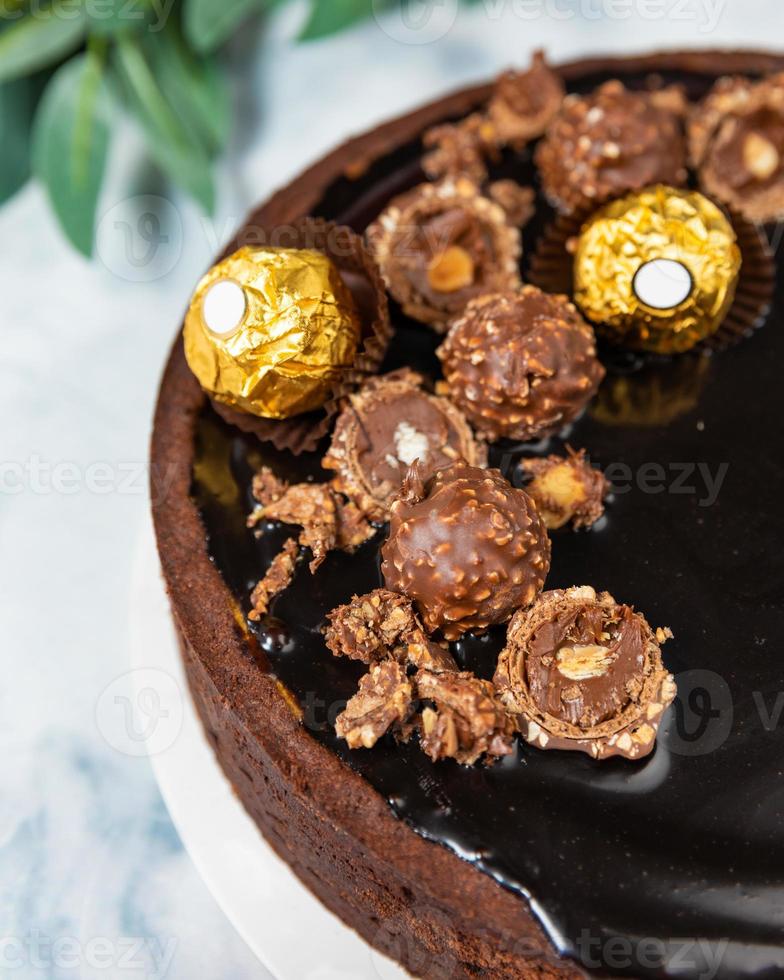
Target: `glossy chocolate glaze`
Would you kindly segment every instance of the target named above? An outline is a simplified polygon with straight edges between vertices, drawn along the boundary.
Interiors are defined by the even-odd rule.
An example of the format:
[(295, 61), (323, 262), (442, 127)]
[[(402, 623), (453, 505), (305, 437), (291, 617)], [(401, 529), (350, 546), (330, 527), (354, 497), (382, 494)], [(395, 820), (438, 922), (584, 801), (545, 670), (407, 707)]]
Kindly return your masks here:
[[(664, 648), (665, 664), (678, 676), (680, 697), (668, 714), (655, 753), (638, 764), (616, 759), (599, 763), (579, 754), (540, 751), (524, 745), (493, 769), (430, 762), (415, 745), (380, 744), (370, 751), (348, 751), (329, 724), (355, 689), (363, 665), (329, 655), (320, 633), (327, 610), (380, 584), (378, 552), (384, 529), (353, 557), (333, 552), (314, 577), (303, 562), (291, 587), (276, 600), (269, 618), (257, 626), (259, 669), (271, 669), (300, 700), (311, 732), (374, 785), (401, 819), (527, 897), (557, 948), (598, 972), (657, 977), (784, 977), (784, 712), (784, 664), (778, 644), (784, 634), (784, 482), (781, 366), (784, 362), (783, 281), (780, 275), (774, 311), (765, 327), (737, 348), (709, 358), (683, 354), (677, 361), (639, 359), (602, 351), (608, 374), (597, 403), (564, 435), (574, 447), (585, 447), (616, 485), (604, 520), (590, 532), (555, 531), (549, 589), (589, 583), (642, 610), (653, 625), (669, 625), (677, 637)], [(245, 527), (252, 473), (263, 461), (287, 479), (322, 478), (317, 454), (294, 459), (230, 428), (207, 408), (200, 423), (194, 485), (214, 560), (246, 610), (250, 590), (287, 535), (287, 529), (272, 524), (259, 539)], [(360, 181), (340, 180), (325, 197), (320, 212), (362, 229), (390, 196), (419, 179), (416, 145), (376, 164)], [(436, 336), (393, 311), (397, 333), (384, 369), (408, 364), (437, 375)], [(505, 631), (500, 629), (451, 645), (460, 665), (491, 678)], [(496, 445), (490, 459), (511, 477), (520, 454), (557, 451), (563, 437), (533, 446)], [(498, 173), (533, 180), (530, 154), (506, 160)], [(529, 254), (549, 212), (540, 199), (539, 214), (525, 234)], [(695, 76), (683, 79), (698, 96), (712, 80)], [(604, 79), (595, 75), (578, 87), (585, 91)]]

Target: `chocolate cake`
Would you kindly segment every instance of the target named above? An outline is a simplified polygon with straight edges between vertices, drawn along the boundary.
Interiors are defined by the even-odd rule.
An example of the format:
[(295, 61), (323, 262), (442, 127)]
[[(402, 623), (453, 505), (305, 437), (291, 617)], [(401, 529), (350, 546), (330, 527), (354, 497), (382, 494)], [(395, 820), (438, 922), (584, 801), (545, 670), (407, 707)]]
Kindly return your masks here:
[[(751, 335), (736, 347), (709, 357), (696, 350), (670, 355), (613, 345), (611, 336), (581, 353), (586, 399), (571, 399), (561, 424), (524, 432), (527, 443), (493, 429), (486, 460), (482, 433), (469, 430), (472, 413), (450, 401), (436, 349), (453, 346), (441, 317), (425, 317), (389, 285), (392, 335), (383, 361), (348, 372), (313, 426), (305, 415), (257, 425), (212, 403), (187, 364), (181, 336), (174, 344), (162, 381), (151, 446), (152, 506), (160, 556), (192, 696), (210, 743), (242, 803), (276, 851), (318, 898), (373, 945), (418, 977), (513, 979), (587, 976), (770, 978), (784, 975), (784, 801), (778, 694), (784, 679), (777, 643), (784, 625), (784, 476), (777, 454), (784, 435), (777, 368), (784, 354), (780, 271), (776, 299), (764, 322), (765, 298), (738, 285), (732, 313)], [(750, 84), (784, 69), (784, 57), (759, 53), (680, 53), (630, 59), (594, 59), (558, 67), (556, 81), (541, 58), (534, 64), (548, 81), (546, 107), (525, 96), (528, 75), (463, 90), (342, 145), (252, 214), (224, 256), (308, 216), (362, 235), (395, 200), (427, 180), (426, 156), (436, 144), (443, 154), (433, 176), (505, 187), (508, 200), (527, 201), (519, 271), (522, 283), (555, 212), (577, 199), (550, 164), (578, 105), (609, 82), (614, 114), (636, 101), (669, 113), (668, 140), (688, 122), (681, 109), (661, 108), (675, 90), (703, 125), (720, 77), (743, 76)], [(361, 440), (368, 373), (408, 379), (405, 396), (418, 406), (408, 428), (379, 424)], [(710, 193), (712, 172), (733, 200), (743, 192), (727, 171), (721, 124), (710, 119), (711, 147), (690, 174), (663, 174)], [(389, 459), (376, 455), (379, 432), (400, 435), (400, 451)], [(442, 548), (465, 528), (465, 592), (456, 551)], [(388, 330), (361, 324), (381, 361)], [(562, 298), (548, 303), (580, 330), (591, 331)], [(601, 195), (637, 184), (602, 174)], [(418, 445), (438, 459), (429, 472), (412, 455)], [(313, 370), (343, 369), (327, 350)], [(551, 104), (564, 87), (571, 97), (564, 114)], [(449, 252), (446, 271), (463, 270), (464, 256)], [(537, 125), (526, 129), (525, 106), (536, 103)], [(329, 470), (321, 467), (342, 416)], [(743, 117), (744, 134), (770, 116)], [(368, 479), (363, 451), (382, 479)], [(481, 134), (481, 166), (470, 141)], [(535, 159), (544, 154), (547, 167), (540, 175)]]

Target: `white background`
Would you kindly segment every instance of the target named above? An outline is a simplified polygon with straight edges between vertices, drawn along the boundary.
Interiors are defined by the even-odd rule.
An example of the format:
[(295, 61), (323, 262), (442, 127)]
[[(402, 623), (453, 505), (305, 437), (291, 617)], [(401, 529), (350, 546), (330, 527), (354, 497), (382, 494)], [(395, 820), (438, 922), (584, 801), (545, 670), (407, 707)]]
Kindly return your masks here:
[[(50, 217), (41, 189), (32, 183), (0, 211), (0, 478), (0, 744), (3, 776), (0, 797), (0, 961), (10, 976), (85, 977), (253, 978), (268, 977), (216, 907), (179, 843), (158, 794), (147, 759), (136, 755), (128, 730), (127, 593), (135, 540), (145, 511), (147, 441), (158, 376), (194, 282), (249, 208), (348, 135), (462, 84), (488, 77), (507, 65), (526, 63), (533, 48), (544, 46), (555, 60), (585, 53), (643, 51), (668, 46), (737, 47), (784, 43), (784, 7), (776, 0), (485, 0), (453, 21), (451, 0), (434, 0), (435, 15), (415, 31), (388, 17), (327, 41), (296, 47), (291, 40), (304, 12), (295, 5), (264, 27), (248, 28), (231, 52), (236, 131), (229, 151), (218, 166), (218, 216), (208, 220), (190, 203), (150, 177), (141, 141), (130, 125), (120, 127), (113, 143), (96, 258), (86, 262), (65, 243)], [(165, 217), (158, 235), (140, 220), (151, 186)]]

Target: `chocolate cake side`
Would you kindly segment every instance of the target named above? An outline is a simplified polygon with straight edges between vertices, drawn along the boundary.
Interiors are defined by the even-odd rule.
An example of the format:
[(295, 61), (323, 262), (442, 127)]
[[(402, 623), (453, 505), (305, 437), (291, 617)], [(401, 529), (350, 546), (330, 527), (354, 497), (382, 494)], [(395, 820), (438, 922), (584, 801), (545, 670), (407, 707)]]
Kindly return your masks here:
[[(175, 344), (164, 375), (155, 418), (151, 457), (152, 506), (160, 555), (193, 699), (218, 759), (244, 805), (274, 848), (322, 902), (375, 946), (401, 962), (412, 974), (431, 977), (576, 977), (586, 975), (574, 962), (558, 957), (526, 901), (448, 849), (425, 839), (394, 815), (386, 800), (303, 727), (297, 702), (263, 667), (263, 652), (245, 628), (242, 614), (211, 558), (198, 508), (191, 495), (196, 425), (205, 397), (187, 368), (179, 339)], [(282, 225), (312, 210), (331, 183), (348, 172), (358, 174), (373, 161), (416, 137), (428, 125), (465, 114), (489, 94), (489, 86), (480, 86), (456, 94), (347, 143), (285, 188), (250, 218), (247, 227)], [(701, 52), (625, 60), (623, 69), (716, 72), (717, 53)], [(782, 68), (782, 59), (764, 54), (721, 54), (721, 71), (763, 72)], [(559, 68), (565, 78), (612, 71), (613, 62), (598, 58)], [(243, 242), (242, 230), (226, 252)]]

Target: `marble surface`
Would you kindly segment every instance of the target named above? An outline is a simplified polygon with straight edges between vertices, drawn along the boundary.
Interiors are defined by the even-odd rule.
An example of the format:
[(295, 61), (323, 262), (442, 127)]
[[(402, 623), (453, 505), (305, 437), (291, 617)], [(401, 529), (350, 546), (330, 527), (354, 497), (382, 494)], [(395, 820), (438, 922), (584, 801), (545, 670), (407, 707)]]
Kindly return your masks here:
[(776, 0), (487, 0), (456, 16), (452, 0), (437, 0), (419, 10), (420, 22), (382, 18), (329, 41), (295, 47), (291, 40), (304, 10), (293, 6), (264, 27), (248, 29), (230, 54), (237, 128), (230, 150), (218, 166), (218, 212), (211, 220), (150, 173), (139, 136), (129, 124), (119, 130), (111, 152), (111, 178), (104, 189), (96, 258), (89, 263), (71, 250), (52, 223), (41, 189), (32, 183), (0, 211), (0, 323), (0, 555), (0, 744), (5, 775), (0, 802), (0, 973), (18, 977), (268, 978), (203, 886), (172, 826), (138, 742), (150, 705), (138, 704), (128, 678), (128, 584), (136, 540), (147, 509), (147, 444), (158, 375), (193, 283), (251, 206), (344, 137), (460, 84), (486, 77), (544, 45), (555, 59), (599, 50), (623, 52), (669, 46), (763, 46), (781, 35), (784, 13)]

